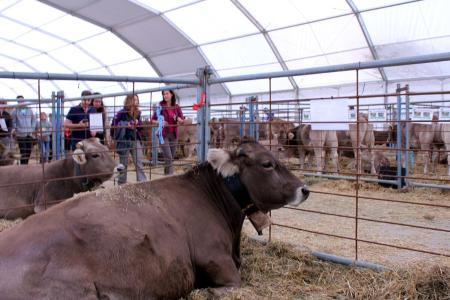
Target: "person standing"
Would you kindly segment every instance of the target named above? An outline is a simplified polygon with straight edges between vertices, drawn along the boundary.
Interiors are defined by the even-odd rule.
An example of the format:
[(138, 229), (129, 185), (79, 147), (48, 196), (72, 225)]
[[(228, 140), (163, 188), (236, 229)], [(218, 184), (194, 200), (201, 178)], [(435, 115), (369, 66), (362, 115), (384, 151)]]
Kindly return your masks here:
[(97, 92), (92, 94), (97, 96), (98, 97), (92, 99), (89, 105), (95, 109), (97, 113), (101, 113), (102, 115), (103, 126), (102, 131), (93, 131), (93, 136), (99, 138), (102, 144), (110, 145), (110, 135), (108, 130), (107, 129), (107, 124), (109, 124), (109, 122), (107, 112), (103, 102), (102, 95)]
[[(64, 122), (64, 127), (71, 130), (70, 144), (72, 152), (76, 148), (76, 144), (80, 141), (84, 139), (91, 138), (92, 134), (89, 128), (89, 113), (94, 113), (97, 111), (89, 105), (91, 100), (86, 98), (82, 98), (81, 103), (78, 105), (71, 108), (66, 116), (66, 120)], [(81, 96), (83, 97), (93, 95), (90, 91), (87, 90), (82, 92)]]
[(33, 136), (35, 131), (36, 125), (36, 118), (31, 108), (27, 107), (23, 104), (23, 96), (20, 95), (16, 97), (19, 102), (17, 108), (13, 111), (11, 115), (12, 121), (12, 128), (13, 126), (12, 134), (15, 134), (17, 142), (19, 146), (21, 157), (20, 161), (21, 165), (27, 165), (29, 161), (30, 156), (33, 142), (34, 138)]
[(112, 136), (116, 142), (116, 150), (119, 155), (121, 164), (125, 166), (125, 170), (118, 176), (118, 185), (123, 184), (127, 182), (127, 177), (128, 155), (131, 153), (136, 170), (136, 176), (138, 182), (147, 180), (144, 170), (142, 161), (143, 157), (142, 144), (141, 145), (142, 137), (142, 127), (141, 112), (139, 109), (139, 99), (138, 95), (128, 95), (125, 99), (123, 108), (119, 111), (118, 111), (113, 120), (111, 125), (112, 129)]
[[(162, 133), (164, 140), (164, 144), (160, 144), (161, 149), (163, 153), (165, 164), (164, 174), (169, 175), (173, 174), (173, 159), (175, 156), (178, 141), (177, 137), (178, 131), (178, 125), (183, 124), (184, 122), (184, 117), (181, 109), (176, 102), (177, 98), (175, 92), (172, 90), (166, 90), (162, 92), (163, 100), (159, 104), (161, 108), (161, 114), (164, 118), (164, 127)], [(152, 117), (152, 123), (158, 123), (158, 117), (155, 110)]]
[(51, 123), (47, 120), (47, 116), (45, 112), (41, 112), (40, 115), (40, 120), (41, 121), (37, 122), (36, 129), (36, 134), (39, 145), (40, 153), (40, 163), (44, 163), (48, 162), (50, 150), (50, 139), (52, 128), (52, 127)]
[(0, 100), (0, 125), (1, 123), (0, 130), (0, 143), (1, 143), (7, 148), (11, 148), (11, 139), (12, 121), (11, 116), (6, 110), (6, 108), (7, 102), (3, 100)]

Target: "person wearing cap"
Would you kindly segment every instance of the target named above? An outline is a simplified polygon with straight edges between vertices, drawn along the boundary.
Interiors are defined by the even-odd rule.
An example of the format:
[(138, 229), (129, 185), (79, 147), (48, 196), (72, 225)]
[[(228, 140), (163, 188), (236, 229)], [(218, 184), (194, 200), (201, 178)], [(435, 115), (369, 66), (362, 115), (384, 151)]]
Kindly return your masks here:
[(21, 156), (20, 163), (22, 165), (27, 165), (31, 154), (32, 144), (34, 140), (34, 137), (36, 125), (36, 117), (34, 113), (31, 108), (28, 107), (23, 103), (24, 97), (20, 95), (16, 97), (18, 101), (18, 105), (15, 110), (11, 113), (12, 123), (13, 131), (12, 129), (12, 134), (16, 136), (16, 139), (19, 146)]
[[(95, 108), (91, 107), (90, 104), (91, 98), (82, 98), (80, 104), (73, 107), (69, 111), (64, 122), (64, 127), (71, 130), (71, 140), (70, 147), (71, 145), (71, 150), (75, 150), (77, 143), (82, 140), (92, 137), (92, 135), (89, 126), (89, 113), (96, 113)], [(90, 96), (93, 94), (88, 90), (86, 90), (81, 93), (82, 97)]]

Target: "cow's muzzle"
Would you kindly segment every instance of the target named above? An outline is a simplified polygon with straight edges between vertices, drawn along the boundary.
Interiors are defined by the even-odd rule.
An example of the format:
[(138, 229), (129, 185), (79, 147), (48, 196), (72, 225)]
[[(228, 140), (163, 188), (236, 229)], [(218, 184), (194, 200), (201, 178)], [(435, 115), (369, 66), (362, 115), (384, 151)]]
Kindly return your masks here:
[(125, 166), (123, 164), (119, 164), (114, 168), (114, 172), (113, 177), (115, 178), (120, 175), (124, 170), (125, 172)]
[(297, 188), (295, 196), (295, 198), (287, 204), (294, 206), (297, 206), (306, 200), (309, 196), (310, 192), (308, 188), (309, 187), (304, 186), (302, 187)]

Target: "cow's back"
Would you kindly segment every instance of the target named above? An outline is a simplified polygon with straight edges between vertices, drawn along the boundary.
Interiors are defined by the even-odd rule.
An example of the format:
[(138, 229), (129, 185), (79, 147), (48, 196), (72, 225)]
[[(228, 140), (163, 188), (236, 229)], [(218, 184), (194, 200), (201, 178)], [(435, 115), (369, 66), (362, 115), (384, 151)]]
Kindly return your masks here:
[[(100, 295), (123, 299), (148, 297), (169, 299), (182, 297), (193, 288), (195, 283), (194, 264), (203, 258), (207, 260), (216, 243), (223, 245), (227, 237), (220, 233), (227, 230), (214, 221), (221, 218), (213, 210), (209, 210), (204, 198), (192, 196), (192, 186), (182, 178), (174, 177), (149, 183), (128, 185), (95, 193), (90, 193), (62, 203), (28, 219), (18, 226), (3, 233), (0, 237), (0, 289), (5, 298), (26, 298), (33, 294), (35, 298), (46, 298), (50, 295), (63, 299), (72, 299)], [(227, 252), (231, 252), (231, 244)], [(208, 245), (205, 240), (211, 241)]]

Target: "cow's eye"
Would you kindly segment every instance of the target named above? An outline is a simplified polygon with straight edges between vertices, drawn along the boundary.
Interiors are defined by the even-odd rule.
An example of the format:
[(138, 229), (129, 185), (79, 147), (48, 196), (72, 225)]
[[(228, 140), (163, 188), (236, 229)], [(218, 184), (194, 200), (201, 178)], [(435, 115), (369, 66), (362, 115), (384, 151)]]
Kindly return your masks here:
[(101, 156), (98, 154), (92, 154), (92, 157), (94, 158), (98, 158)]
[(272, 162), (269, 161), (267, 162), (262, 163), (262, 166), (266, 169), (272, 169), (273, 167), (273, 166)]

